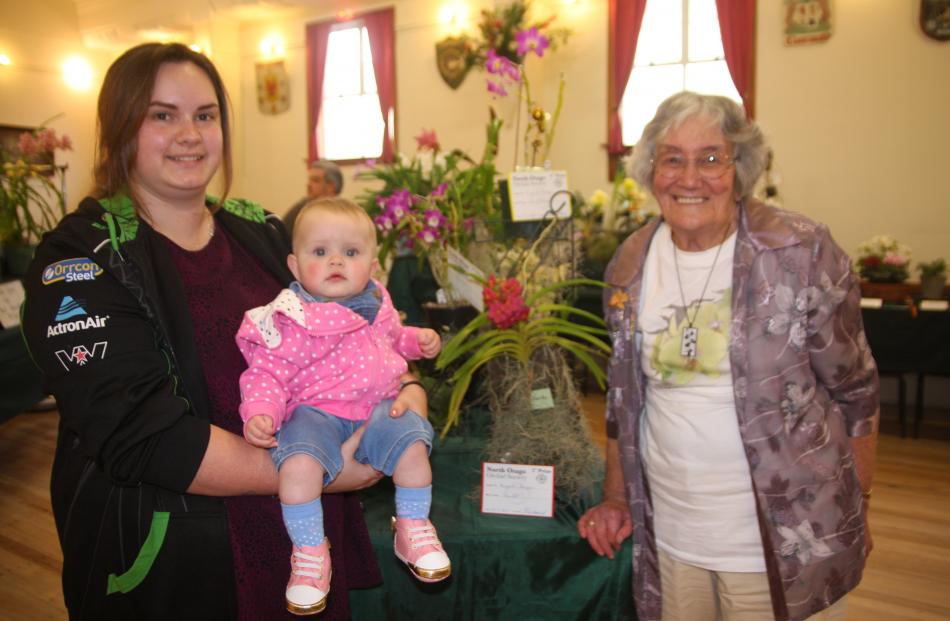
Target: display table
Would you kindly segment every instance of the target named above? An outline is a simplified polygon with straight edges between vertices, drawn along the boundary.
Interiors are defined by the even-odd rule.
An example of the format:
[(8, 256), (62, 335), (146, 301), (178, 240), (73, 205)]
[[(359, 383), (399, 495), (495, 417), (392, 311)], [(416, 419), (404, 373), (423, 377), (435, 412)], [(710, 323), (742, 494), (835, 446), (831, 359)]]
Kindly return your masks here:
[[(914, 437), (918, 434), (923, 412), (924, 376), (929, 375), (950, 375), (950, 311), (920, 311), (914, 314), (909, 307), (901, 305), (887, 306), (877, 309), (861, 309), (866, 336), (873, 355), (882, 374), (896, 374), (902, 379), (903, 373), (915, 373), (917, 382), (914, 428)], [(904, 412), (901, 406), (900, 415), (901, 435), (904, 436), (905, 424)]]
[(363, 493), (366, 518), (384, 580), (382, 587), (351, 592), (352, 619), (369, 621), (392, 620), (558, 620), (634, 619), (631, 590), (631, 548), (629, 538), (614, 560), (598, 557), (576, 531), (577, 519), (595, 499), (588, 499), (575, 506), (558, 505), (554, 519), (481, 515), (477, 492), (480, 482), (481, 439), (451, 438), (437, 443), (432, 456), (434, 475), (434, 500), (431, 516), (453, 565), (453, 575), (443, 583), (427, 584), (416, 581), (393, 555), (390, 519), (393, 513), (393, 488), (388, 479)]

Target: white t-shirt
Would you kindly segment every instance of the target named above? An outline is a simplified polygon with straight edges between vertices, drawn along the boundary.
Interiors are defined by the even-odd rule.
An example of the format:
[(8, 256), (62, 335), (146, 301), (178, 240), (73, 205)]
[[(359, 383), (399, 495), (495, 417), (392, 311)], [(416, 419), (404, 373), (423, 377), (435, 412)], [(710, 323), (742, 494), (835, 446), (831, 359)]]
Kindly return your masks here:
[[(735, 408), (729, 354), (732, 269), (736, 237), (734, 233), (724, 242), (713, 269), (717, 247), (701, 252), (685, 252), (674, 248), (669, 227), (662, 223), (652, 242), (645, 262), (640, 319), (641, 365), (647, 379), (645, 415), (642, 419), (641, 447), (653, 502), (657, 546), (679, 561), (714, 571), (765, 572), (762, 542), (758, 526), (750, 473), (740, 436)], [(681, 354), (682, 331), (691, 323), (698, 330), (696, 358), (690, 360)]]

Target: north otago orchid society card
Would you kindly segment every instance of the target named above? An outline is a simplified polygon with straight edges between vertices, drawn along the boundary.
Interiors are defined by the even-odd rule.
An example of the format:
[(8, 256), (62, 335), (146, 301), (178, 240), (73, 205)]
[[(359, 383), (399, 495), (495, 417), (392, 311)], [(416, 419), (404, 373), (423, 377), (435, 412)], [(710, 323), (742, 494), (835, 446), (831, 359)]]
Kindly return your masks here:
[(554, 466), (484, 462), (482, 466), (482, 486), (481, 509), (482, 513), (553, 518), (555, 491)]

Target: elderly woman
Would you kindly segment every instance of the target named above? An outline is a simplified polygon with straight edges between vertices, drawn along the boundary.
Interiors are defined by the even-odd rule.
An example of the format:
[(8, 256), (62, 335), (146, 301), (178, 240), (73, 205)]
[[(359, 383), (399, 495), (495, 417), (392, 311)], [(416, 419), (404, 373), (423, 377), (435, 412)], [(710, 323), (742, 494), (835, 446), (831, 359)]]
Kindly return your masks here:
[(861, 324), (859, 288), (848, 258), (824, 227), (802, 216), (768, 207), (749, 197), (767, 158), (760, 130), (727, 98), (683, 92), (664, 100), (634, 151), (632, 168), (636, 180), (654, 192), (662, 216), (624, 241), (607, 269), (604, 309), (613, 345), (607, 403), (607, 461), (603, 502), (584, 513), (577, 528), (598, 554), (612, 556), (624, 539), (632, 533), (635, 605), (640, 620), (843, 620), (846, 594), (858, 584), (871, 544), (866, 521), (878, 417), (878, 376)]

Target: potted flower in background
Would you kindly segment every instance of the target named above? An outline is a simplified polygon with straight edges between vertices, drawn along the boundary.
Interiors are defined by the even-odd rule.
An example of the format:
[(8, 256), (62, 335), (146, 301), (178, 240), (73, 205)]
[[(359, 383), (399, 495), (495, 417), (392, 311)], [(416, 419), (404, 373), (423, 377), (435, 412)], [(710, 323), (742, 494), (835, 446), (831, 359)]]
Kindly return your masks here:
[(492, 424), (485, 450), (488, 460), (515, 463), (552, 464), (556, 467), (558, 492), (566, 499), (576, 498), (596, 482), (601, 462), (597, 448), (592, 444), (578, 397), (574, 360), (586, 367), (602, 388), (605, 378), (602, 363), (610, 351), (601, 317), (572, 305), (568, 296), (577, 286), (604, 287), (601, 281), (564, 277), (570, 270), (551, 235), (558, 225), (554, 221), (528, 246), (520, 249), (513, 259), (514, 249), (502, 250), (497, 271), (482, 281), (484, 310), (446, 342), (435, 368), (446, 372), (451, 390), (442, 431), (443, 438), (460, 420), (463, 402), (477, 374), (479, 381), (477, 402), (487, 399)]
[(625, 238), (648, 222), (656, 214), (646, 208), (647, 195), (631, 177), (626, 176), (624, 165), (621, 161), (615, 175), (610, 194), (598, 189), (586, 201), (581, 197), (575, 197), (575, 217), (584, 255), (581, 265), (582, 273), (589, 278), (600, 279), (618, 246)]
[(947, 277), (946, 272), (946, 262), (942, 257), (928, 262), (922, 262), (918, 263), (917, 268), (920, 274), (920, 294), (923, 299), (943, 299)]
[(41, 126), (38, 130), (21, 132), (16, 148), (0, 150), (2, 162), (2, 174), (0, 178), (0, 238), (7, 272), (15, 277), (24, 275), (31, 259), (33, 252), (43, 233), (53, 228), (66, 213), (64, 187), (66, 166), (55, 164), (55, 151), (60, 150), (72, 150), (72, 145), (68, 136), (58, 136), (53, 129)]
[(492, 113), (486, 132), (486, 144), (481, 160), (476, 161), (459, 149), (443, 151), (434, 130), (424, 130), (416, 137), (417, 153), (410, 158), (400, 153), (393, 164), (372, 164), (356, 176), (362, 179), (383, 181), (382, 188), (368, 190), (358, 199), (376, 223), (380, 242), (379, 259), (381, 265), (389, 268), (389, 287), (396, 308), (407, 313), (407, 322), (418, 325), (425, 322), (421, 303), (434, 301), (436, 290), (442, 288), (450, 304), (457, 305), (448, 282), (447, 248), (452, 247), (465, 254), (481, 223), (495, 219), (499, 198), (495, 192), (495, 159), (501, 123)]
[(911, 288), (903, 283), (908, 279), (911, 252), (909, 248), (888, 235), (876, 235), (858, 246), (858, 255), (853, 267), (862, 279), (861, 285), (862, 293), (865, 297), (879, 298), (889, 301), (903, 302), (910, 298)]

